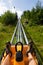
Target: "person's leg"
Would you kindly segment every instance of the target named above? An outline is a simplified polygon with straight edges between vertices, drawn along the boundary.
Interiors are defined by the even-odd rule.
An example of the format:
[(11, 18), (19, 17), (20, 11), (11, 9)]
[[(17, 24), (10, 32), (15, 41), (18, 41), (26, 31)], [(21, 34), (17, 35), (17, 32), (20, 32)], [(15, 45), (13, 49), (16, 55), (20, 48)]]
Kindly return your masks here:
[(37, 64), (34, 59), (31, 53), (28, 53), (28, 55), (29, 65), (37, 65)]
[(8, 54), (7, 56), (3, 62), (1, 62), (1, 65), (10, 65), (10, 56)]

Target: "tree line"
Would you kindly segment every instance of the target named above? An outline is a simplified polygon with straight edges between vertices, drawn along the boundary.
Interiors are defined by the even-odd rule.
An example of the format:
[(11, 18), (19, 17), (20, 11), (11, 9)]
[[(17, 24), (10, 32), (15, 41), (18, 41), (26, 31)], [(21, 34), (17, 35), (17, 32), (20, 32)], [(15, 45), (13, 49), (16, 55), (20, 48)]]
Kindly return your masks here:
[(21, 17), (22, 24), (23, 23), (28, 23), (30, 26), (35, 25), (43, 25), (43, 6), (42, 8), (41, 3), (42, 2), (38, 1), (35, 8), (33, 7), (31, 11), (30, 10), (24, 11)]
[(0, 23), (1, 23), (5, 25), (16, 25), (18, 20), (18, 18), (17, 13), (12, 13), (9, 11), (6, 12), (0, 16)]

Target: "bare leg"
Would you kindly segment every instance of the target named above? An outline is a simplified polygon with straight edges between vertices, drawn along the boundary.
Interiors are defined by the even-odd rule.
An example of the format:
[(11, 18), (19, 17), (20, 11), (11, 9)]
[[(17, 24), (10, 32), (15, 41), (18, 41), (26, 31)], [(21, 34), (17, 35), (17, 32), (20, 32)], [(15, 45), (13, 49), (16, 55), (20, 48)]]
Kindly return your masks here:
[(28, 53), (29, 65), (37, 65), (37, 64), (34, 59), (31, 53)]
[(10, 56), (8, 54), (3, 62), (1, 62), (1, 65), (10, 65)]

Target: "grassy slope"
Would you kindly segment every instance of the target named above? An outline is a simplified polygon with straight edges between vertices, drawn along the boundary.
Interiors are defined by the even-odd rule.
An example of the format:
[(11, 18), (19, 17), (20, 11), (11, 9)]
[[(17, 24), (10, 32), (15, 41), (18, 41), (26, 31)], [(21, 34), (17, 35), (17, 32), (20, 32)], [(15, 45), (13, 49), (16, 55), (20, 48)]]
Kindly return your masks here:
[(9, 42), (12, 36), (13, 32), (13, 31), (15, 27), (13, 26), (5, 26), (0, 23), (0, 56), (2, 52), (5, 47), (5, 44), (8, 40)]
[(29, 27), (27, 24), (26, 27), (25, 27), (28, 33), (30, 33), (31, 36), (37, 47), (42, 55), (43, 57), (43, 26), (35, 26)]

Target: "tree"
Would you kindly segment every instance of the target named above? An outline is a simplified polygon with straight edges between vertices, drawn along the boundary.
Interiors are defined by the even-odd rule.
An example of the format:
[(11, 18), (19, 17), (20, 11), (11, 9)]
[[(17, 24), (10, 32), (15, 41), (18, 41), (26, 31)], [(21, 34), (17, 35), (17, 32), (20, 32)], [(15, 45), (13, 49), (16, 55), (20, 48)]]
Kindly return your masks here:
[(36, 9), (41, 9), (41, 2), (38, 0), (37, 4), (36, 5)]
[(4, 12), (6, 13), (2, 15), (1, 18), (1, 22), (6, 25), (16, 25), (18, 19), (17, 14), (16, 12), (15, 14), (10, 12), (11, 11), (6, 11), (8, 12)]
[(30, 26), (35, 25), (43, 25), (43, 7), (41, 6), (41, 2), (38, 0), (37, 5), (36, 3), (36, 8), (33, 7), (31, 11), (27, 10), (28, 11), (24, 11), (21, 17), (21, 21), (23, 22), (28, 21), (28, 23)]

